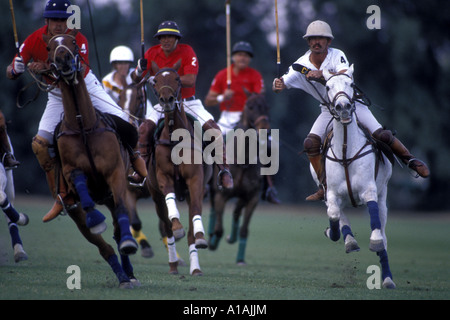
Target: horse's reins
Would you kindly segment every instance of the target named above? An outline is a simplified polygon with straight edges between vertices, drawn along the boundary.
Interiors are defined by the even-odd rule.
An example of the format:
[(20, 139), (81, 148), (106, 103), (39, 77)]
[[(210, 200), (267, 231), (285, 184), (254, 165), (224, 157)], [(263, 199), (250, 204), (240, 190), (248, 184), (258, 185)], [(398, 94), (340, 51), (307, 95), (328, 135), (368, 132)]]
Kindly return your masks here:
[[(80, 113), (79, 105), (75, 91), (75, 86), (79, 84), (77, 77), (77, 73), (81, 71), (80, 57), (78, 53), (79, 49), (78, 45), (75, 42), (75, 37), (71, 35), (67, 34), (65, 35), (72, 38), (76, 47), (75, 55), (65, 44), (60, 44), (56, 47), (54, 51), (53, 60), (51, 64), (53, 76), (59, 81), (61, 78), (71, 87), (77, 116), (76, 117), (80, 130), (80, 134), (83, 140), (88, 158), (90, 164), (94, 174), (94, 178), (98, 176), (98, 171), (95, 165), (92, 153), (89, 147), (87, 139), (87, 133), (85, 129), (83, 119)], [(70, 70), (66, 72), (60, 71), (54, 62), (56, 59), (56, 53), (59, 48), (63, 48), (71, 55), (72, 59), (72, 66)], [(95, 132), (97, 127), (100, 121), (97, 115), (97, 120), (95, 125), (91, 132)], [(50, 39), (49, 43), (54, 39), (62, 35), (57, 35)], [(61, 74), (54, 74), (56, 70)], [(70, 78), (66, 78), (67, 75), (71, 75)]]
[[(332, 161), (337, 162), (343, 166), (344, 168), (348, 193), (353, 207), (358, 207), (354, 198), (350, 180), (349, 169), (350, 164), (354, 161), (367, 155), (374, 152), (373, 148), (364, 152), (362, 152), (366, 147), (372, 145), (370, 141), (366, 139), (366, 142), (353, 157), (347, 159), (347, 146), (348, 148), (347, 139), (348, 135), (347, 131), (347, 125), (344, 124), (344, 141), (342, 147), (342, 159), (338, 159), (336, 155), (331, 147), (329, 148), (333, 154), (334, 158), (327, 155), (326, 154), (326, 158)], [(343, 91), (339, 91), (333, 98), (328, 100), (331, 102), (325, 103), (334, 119), (340, 121), (339, 117), (335, 113), (332, 108), (335, 104), (338, 98), (343, 95), (349, 99), (353, 106), (352, 108), (355, 112), (355, 98), (350, 98), (348, 94)], [(313, 86), (317, 92), (324, 102), (325, 101), (318, 91), (313, 84)], [(334, 77), (340, 75), (344, 75), (350, 77), (346, 74), (336, 74), (331, 77)], [(352, 88), (356, 88), (355, 87), (352, 83)]]

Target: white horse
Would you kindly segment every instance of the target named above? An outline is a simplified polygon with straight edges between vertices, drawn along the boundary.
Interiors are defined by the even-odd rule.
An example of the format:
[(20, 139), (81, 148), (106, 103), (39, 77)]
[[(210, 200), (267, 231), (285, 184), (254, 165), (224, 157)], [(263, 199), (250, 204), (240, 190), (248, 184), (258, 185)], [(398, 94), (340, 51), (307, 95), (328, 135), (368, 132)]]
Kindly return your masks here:
[(12, 169), (5, 170), (3, 163), (0, 162), (0, 206), (5, 214), (11, 238), (12, 245), (14, 252), (14, 258), (15, 262), (23, 261), (29, 259), (23, 248), (23, 244), (19, 234), (18, 225), (23, 226), (29, 223), (28, 215), (22, 213), (18, 213), (13, 206), (12, 202), (14, 201), (15, 195)]
[[(353, 65), (344, 73), (332, 74), (324, 69), (323, 74), (326, 81), (327, 96), (330, 110), (333, 116), (333, 135), (330, 147), (326, 155), (325, 165), (327, 180), (326, 198), (327, 212), (330, 222), (330, 226), (325, 232), (326, 236), (335, 241), (339, 240), (341, 231), (345, 242), (346, 252), (359, 251), (359, 247), (352, 233), (349, 221), (343, 212), (344, 208), (350, 205), (357, 206), (366, 205), (369, 211), (371, 231), (369, 249), (379, 256), (382, 268), (383, 288), (395, 288), (389, 266), (387, 252), (387, 241), (385, 231), (387, 216), (386, 198), (387, 194), (387, 185), (392, 173), (392, 165), (383, 154), (383, 161), (377, 164), (377, 154), (374, 150), (373, 145), (366, 137), (364, 133), (357, 123), (357, 103), (354, 98)], [(314, 172), (312, 177), (316, 178)]]

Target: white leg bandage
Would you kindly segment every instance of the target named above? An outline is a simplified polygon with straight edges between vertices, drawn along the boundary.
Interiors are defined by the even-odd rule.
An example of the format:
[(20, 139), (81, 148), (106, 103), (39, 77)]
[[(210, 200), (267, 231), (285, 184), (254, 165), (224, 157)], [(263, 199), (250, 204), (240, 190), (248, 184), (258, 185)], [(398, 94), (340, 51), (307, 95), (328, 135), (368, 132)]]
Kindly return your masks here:
[(180, 219), (180, 215), (177, 208), (175, 198), (176, 200), (176, 198), (174, 193), (168, 193), (165, 198), (166, 204), (168, 211), (168, 216), (169, 220), (176, 218)]
[(167, 246), (169, 259), (169, 263), (172, 263), (178, 261), (177, 255), (175, 242), (175, 238), (173, 237), (167, 239)]
[(202, 221), (202, 217), (199, 215), (195, 215), (192, 220), (193, 222), (194, 237), (198, 232), (200, 232), (204, 234), (204, 229)]
[(189, 251), (190, 267), (190, 274), (192, 275), (193, 273), (196, 269), (201, 270), (200, 267), (199, 262), (197, 248), (196, 250), (195, 244), (191, 244), (189, 247)]

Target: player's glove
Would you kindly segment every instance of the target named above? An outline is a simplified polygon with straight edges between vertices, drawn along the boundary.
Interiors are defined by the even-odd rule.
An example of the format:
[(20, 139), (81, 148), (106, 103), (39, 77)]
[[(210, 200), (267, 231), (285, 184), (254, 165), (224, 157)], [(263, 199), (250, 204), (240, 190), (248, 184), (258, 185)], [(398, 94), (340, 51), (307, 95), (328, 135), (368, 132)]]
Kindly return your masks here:
[(23, 59), (20, 57), (15, 57), (13, 62), (12, 69), (12, 74), (14, 75), (18, 75), (24, 73), (25, 69), (25, 64), (23, 63)]

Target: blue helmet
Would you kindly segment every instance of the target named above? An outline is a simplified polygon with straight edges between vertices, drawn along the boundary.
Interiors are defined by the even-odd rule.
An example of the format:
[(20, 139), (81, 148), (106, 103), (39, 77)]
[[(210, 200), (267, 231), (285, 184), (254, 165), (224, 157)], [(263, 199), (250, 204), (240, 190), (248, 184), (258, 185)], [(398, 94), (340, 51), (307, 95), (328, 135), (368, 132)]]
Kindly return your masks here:
[(173, 35), (179, 38), (183, 37), (176, 22), (172, 21), (163, 21), (159, 26), (157, 32), (154, 36), (154, 38), (158, 38), (159, 36), (166, 35)]
[(44, 10), (43, 17), (46, 18), (64, 19), (68, 19), (71, 15), (73, 13), (67, 13), (67, 9), (72, 4), (67, 0), (49, 0), (46, 5)]
[(251, 56), (252, 57), (254, 56), (253, 49), (250, 43), (244, 41), (240, 41), (235, 44), (232, 49), (232, 54), (236, 53), (237, 52), (245, 52)]

